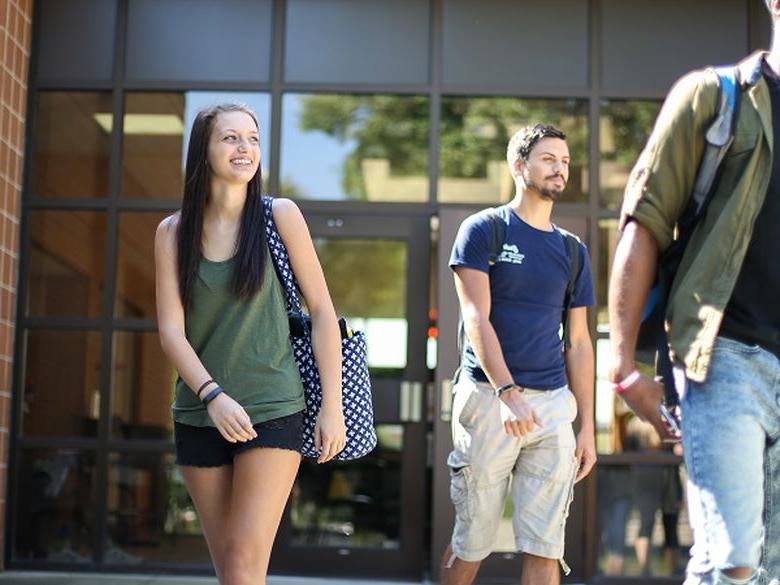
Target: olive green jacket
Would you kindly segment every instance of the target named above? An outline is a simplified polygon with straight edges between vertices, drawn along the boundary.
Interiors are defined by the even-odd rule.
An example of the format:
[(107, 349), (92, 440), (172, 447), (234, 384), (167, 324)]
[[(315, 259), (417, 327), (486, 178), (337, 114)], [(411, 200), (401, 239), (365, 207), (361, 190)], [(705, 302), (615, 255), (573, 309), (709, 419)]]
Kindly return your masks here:
[[(764, 54), (759, 52), (739, 63), (739, 78), (742, 91), (734, 139), (720, 167), (720, 179), (713, 194), (708, 210), (695, 229), (670, 292), (666, 324), (673, 358), (684, 363), (689, 378), (700, 382), (705, 380), (714, 343), (751, 239), (754, 222), (765, 198), (771, 174), (773, 139), (770, 95), (760, 69)], [(626, 189), (621, 218), (621, 230), (630, 218), (635, 219), (653, 234), (662, 252), (673, 240), (675, 225), (688, 202), (705, 145), (704, 136), (709, 123), (717, 113), (718, 79), (710, 69), (688, 73), (675, 84), (665, 102), (646, 146), (632, 172)]]

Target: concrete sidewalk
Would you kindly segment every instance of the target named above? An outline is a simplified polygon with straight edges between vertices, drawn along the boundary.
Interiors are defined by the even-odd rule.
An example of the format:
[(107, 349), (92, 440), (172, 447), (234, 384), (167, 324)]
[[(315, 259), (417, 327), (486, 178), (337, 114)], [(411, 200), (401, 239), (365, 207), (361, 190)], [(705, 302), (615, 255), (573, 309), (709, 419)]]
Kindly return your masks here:
[[(0, 585), (218, 585), (216, 578), (209, 578), (190, 576), (135, 575), (100, 574), (92, 573), (66, 573), (19, 571), (7, 571), (0, 574)], [(334, 579), (324, 579), (293, 577), (268, 577), (268, 585), (429, 585), (431, 582), (404, 582), (352, 580), (340, 578)]]

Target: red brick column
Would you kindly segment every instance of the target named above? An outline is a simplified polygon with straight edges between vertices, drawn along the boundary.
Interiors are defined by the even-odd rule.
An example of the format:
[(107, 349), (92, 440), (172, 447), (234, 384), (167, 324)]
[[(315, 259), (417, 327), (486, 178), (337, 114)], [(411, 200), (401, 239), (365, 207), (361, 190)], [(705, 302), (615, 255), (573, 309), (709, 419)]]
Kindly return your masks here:
[[(20, 205), (25, 132), (28, 69), (31, 41), (32, 0), (0, 0), (0, 551), (4, 550), (6, 495), (12, 378), (14, 351), (16, 298), (18, 265)], [(0, 565), (3, 558), (0, 553)]]

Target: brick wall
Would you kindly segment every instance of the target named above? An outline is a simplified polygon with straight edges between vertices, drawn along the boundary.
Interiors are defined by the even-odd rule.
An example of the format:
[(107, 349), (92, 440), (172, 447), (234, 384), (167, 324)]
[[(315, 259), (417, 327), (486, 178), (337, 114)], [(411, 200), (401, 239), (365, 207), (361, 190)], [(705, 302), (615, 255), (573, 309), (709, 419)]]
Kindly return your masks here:
[(25, 125), (28, 65), (31, 37), (32, 0), (0, 0), (0, 565), (3, 561), (5, 522), (6, 489), (11, 401), (13, 350), (15, 331), (15, 320), (21, 187), (25, 136)]

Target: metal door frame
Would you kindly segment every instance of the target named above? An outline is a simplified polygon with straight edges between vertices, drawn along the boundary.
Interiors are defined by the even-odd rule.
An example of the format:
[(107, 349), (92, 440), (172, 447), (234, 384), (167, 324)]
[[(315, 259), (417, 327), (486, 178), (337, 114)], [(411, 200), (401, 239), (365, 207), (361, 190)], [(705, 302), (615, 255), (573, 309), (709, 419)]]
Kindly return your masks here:
[[(401, 379), (378, 379), (373, 384), (376, 422), (404, 425), (404, 439), (402, 455), (401, 490), (400, 547), (396, 549), (294, 546), (290, 544), (291, 532), (288, 507), (277, 537), (270, 569), (271, 573), (305, 575), (337, 575), (347, 577), (368, 577), (414, 579), (422, 579), (426, 564), (425, 546), (428, 511), (424, 494), (428, 493), (426, 466), (426, 424), (423, 407), (427, 376), (426, 355), (430, 253), (430, 222), (426, 215), (369, 215), (357, 213), (314, 212), (305, 214), (313, 238), (380, 238), (407, 241), (406, 317), (408, 322), (407, 364)], [(369, 344), (382, 341), (368, 339)]]

